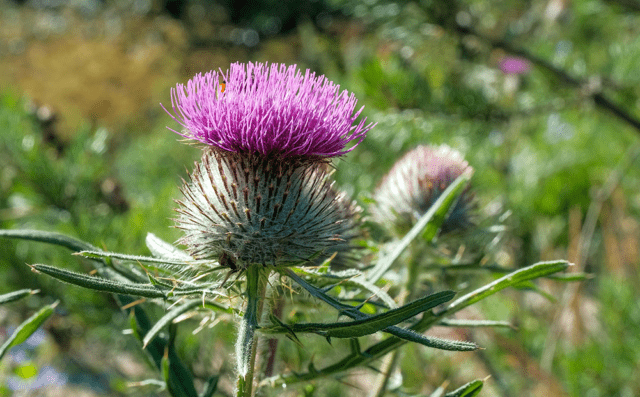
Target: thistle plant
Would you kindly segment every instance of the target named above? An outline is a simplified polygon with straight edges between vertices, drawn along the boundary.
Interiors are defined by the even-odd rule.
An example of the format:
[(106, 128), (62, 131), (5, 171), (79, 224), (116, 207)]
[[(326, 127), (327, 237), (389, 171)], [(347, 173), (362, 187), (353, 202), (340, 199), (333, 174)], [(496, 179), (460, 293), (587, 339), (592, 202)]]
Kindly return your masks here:
[[(198, 394), (192, 375), (176, 351), (177, 318), (195, 311), (236, 323), (234, 394), (239, 397), (251, 397), (259, 389), (265, 395), (284, 386), (338, 375), (358, 366), (375, 367), (380, 359), (408, 342), (432, 348), (455, 351), (473, 351), (479, 347), (473, 342), (446, 340), (423, 335), (432, 326), (453, 324), (449, 318), (466, 307), (501, 290), (562, 271), (568, 264), (564, 261), (540, 263), (514, 271), (483, 286), (476, 286), (453, 302), (454, 290), (430, 290), (427, 294), (391, 295), (385, 291), (395, 277), (389, 277), (404, 262), (403, 252), (421, 237), (431, 242), (439, 230), (472, 224), (464, 211), (471, 206), (467, 186), (472, 174), (465, 161), (446, 162), (441, 155), (446, 149), (420, 149), (430, 154), (408, 156), (417, 166), (431, 169), (436, 158), (452, 167), (437, 167), (436, 180), (419, 179), (413, 184), (402, 184), (406, 175), (419, 172), (407, 165), (399, 166), (376, 193), (380, 204), (395, 197), (404, 201), (385, 213), (408, 213), (412, 223), (406, 232), (379, 246), (363, 238), (359, 207), (332, 185), (330, 159), (350, 153), (374, 126), (359, 118), (362, 109), (356, 109), (356, 97), (325, 78), (291, 65), (234, 63), (227, 72), (215, 71), (193, 77), (186, 85), (178, 84), (171, 94), (171, 115), (182, 128), (174, 132), (202, 147), (202, 157), (183, 185), (174, 224), (184, 233), (178, 242), (185, 251), (150, 234), (145, 239), (152, 256), (136, 256), (104, 251), (84, 241), (54, 233), (26, 230), (0, 230), (0, 237), (23, 239), (61, 245), (90, 260), (96, 268), (95, 277), (44, 264), (31, 264), (33, 271), (90, 289), (112, 293), (131, 318), (131, 328), (164, 379), (159, 383), (174, 397), (212, 397), (218, 390), (219, 374), (213, 374)], [(265, 338), (304, 345), (303, 334), (320, 335), (330, 344), (339, 339), (348, 339), (348, 351), (332, 363), (317, 369), (311, 360), (306, 371), (274, 372), (272, 368), (261, 370), (258, 347)], [(334, 260), (364, 246), (371, 248), (372, 261), (339, 271), (331, 265)], [(336, 322), (335, 315), (316, 321), (300, 322), (314, 314), (319, 301), (341, 316)], [(476, 396), (482, 387), (482, 381), (473, 381), (446, 396)], [(138, 298), (163, 306), (167, 313), (153, 322)], [(283, 314), (282, 305), (293, 305), (305, 315), (296, 318)], [(283, 288), (300, 293), (287, 304), (277, 296)], [(278, 343), (269, 343), (269, 358), (276, 356)], [(491, 322), (477, 324), (467, 320), (466, 326), (494, 326)], [(427, 200), (417, 206), (414, 194)], [(380, 396), (388, 391), (380, 387)]]
[[(183, 187), (184, 198), (180, 203), (177, 226), (186, 232), (181, 241), (196, 259), (214, 259), (232, 271), (245, 271), (247, 305), (239, 328), (236, 349), (238, 395), (251, 395), (256, 352), (254, 332), (258, 325), (265, 295), (266, 281), (273, 270), (296, 263), (307, 262), (318, 256), (327, 258), (348, 244), (354, 235), (356, 210), (327, 180), (327, 159), (347, 153), (346, 144), (355, 140), (359, 143), (371, 127), (363, 120), (352, 126), (360, 111), (354, 114), (356, 99), (322, 76), (317, 77), (307, 70), (304, 76), (295, 66), (256, 64), (233, 64), (226, 75), (213, 72), (197, 76), (185, 86), (179, 85), (172, 92), (172, 104), (176, 119), (185, 129), (179, 134), (207, 145), (201, 162), (191, 176), (191, 181)], [(226, 83), (222, 90), (221, 79)]]

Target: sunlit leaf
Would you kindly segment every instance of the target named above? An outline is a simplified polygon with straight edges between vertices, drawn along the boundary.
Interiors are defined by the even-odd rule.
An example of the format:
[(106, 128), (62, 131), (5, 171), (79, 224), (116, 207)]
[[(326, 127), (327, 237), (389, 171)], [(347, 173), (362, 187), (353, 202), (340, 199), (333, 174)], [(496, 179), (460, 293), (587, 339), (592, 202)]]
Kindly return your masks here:
[(190, 255), (167, 242), (161, 239), (152, 233), (148, 233), (145, 240), (146, 244), (153, 256), (160, 258), (191, 262), (194, 260)]
[(483, 386), (483, 381), (479, 380), (475, 380), (459, 388), (452, 392), (446, 394), (445, 397), (473, 397), (477, 396), (480, 392)]
[(58, 305), (59, 301), (53, 303), (42, 308), (18, 326), (11, 336), (6, 340), (0, 348), (0, 358), (1, 360), (8, 350), (12, 347), (20, 344), (27, 340), (42, 324), (48, 317), (52, 315), (56, 306)]
[(0, 304), (4, 304), (16, 301), (39, 292), (39, 290), (21, 289), (23, 290), (14, 291), (6, 294), (0, 295)]

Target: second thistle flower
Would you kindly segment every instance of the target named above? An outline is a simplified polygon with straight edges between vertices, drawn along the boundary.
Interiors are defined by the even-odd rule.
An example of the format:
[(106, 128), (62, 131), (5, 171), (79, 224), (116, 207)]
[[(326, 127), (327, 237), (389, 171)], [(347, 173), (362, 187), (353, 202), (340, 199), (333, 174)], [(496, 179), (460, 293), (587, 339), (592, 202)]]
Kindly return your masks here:
[[(446, 188), (456, 180), (462, 173), (471, 168), (461, 153), (446, 145), (436, 146), (427, 146), (421, 145), (410, 151), (397, 161), (389, 172), (382, 180), (374, 193), (374, 199), (378, 202), (373, 216), (380, 222), (393, 224), (403, 230), (412, 226), (416, 220), (426, 213)], [(472, 192), (467, 188), (462, 194), (442, 225), (442, 232), (465, 229), (472, 224), (472, 210), (475, 205)]]
[(193, 256), (200, 259), (218, 259), (222, 265), (235, 269), (257, 264), (278, 266), (344, 251), (356, 234), (356, 220), (359, 209), (333, 188), (328, 179), (328, 159), (349, 152), (361, 141), (372, 126), (356, 120), (360, 112), (355, 110), (356, 98), (323, 77), (307, 71), (303, 75), (295, 66), (250, 64), (233, 64), (227, 73), (212, 72), (196, 76), (185, 85), (179, 85), (172, 92), (173, 117), (185, 128), (178, 134), (207, 144), (202, 159), (191, 175), (191, 181), (183, 186), (184, 199), (179, 203), (177, 226), (186, 232), (181, 240)]

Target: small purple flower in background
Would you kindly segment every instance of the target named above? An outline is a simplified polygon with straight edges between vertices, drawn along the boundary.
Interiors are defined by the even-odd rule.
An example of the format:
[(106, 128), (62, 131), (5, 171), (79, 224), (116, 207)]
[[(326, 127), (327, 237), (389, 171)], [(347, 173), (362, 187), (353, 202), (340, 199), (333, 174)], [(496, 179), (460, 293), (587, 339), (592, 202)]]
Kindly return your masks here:
[[(342, 155), (352, 150), (363, 138), (373, 124), (365, 125), (366, 118), (353, 125), (362, 110), (355, 111), (356, 98), (323, 76), (317, 76), (308, 69), (303, 75), (295, 65), (250, 63), (246, 64), (234, 63), (226, 73), (211, 71), (203, 75), (199, 73), (185, 85), (179, 84), (172, 91), (172, 106), (175, 113), (174, 117), (185, 129), (178, 134), (227, 151), (258, 153), (265, 155), (276, 154), (281, 157), (300, 156), (333, 157)], [(353, 140), (356, 144), (347, 150), (346, 145)]]
[(339, 86), (307, 70), (303, 75), (295, 66), (235, 63), (226, 73), (211, 72), (197, 75), (184, 86), (179, 84), (172, 92), (172, 104), (176, 119), (184, 128), (179, 134), (206, 144), (202, 159), (182, 188), (184, 199), (179, 202), (177, 226), (186, 233), (179, 241), (186, 245), (189, 253), (198, 259), (217, 259), (221, 265), (234, 270), (243, 269), (253, 264), (278, 266), (313, 259), (330, 257), (333, 253), (348, 250), (352, 239), (358, 234), (356, 230), (359, 209), (333, 188), (328, 178), (328, 158), (343, 155), (352, 150), (372, 127), (356, 120), (361, 110), (355, 112), (356, 100), (353, 94), (339, 91)]
[(502, 59), (499, 64), (501, 70), (506, 74), (525, 74), (529, 72), (531, 68), (531, 64), (527, 59), (518, 57), (513, 57), (509, 56)]
[[(374, 219), (383, 224), (392, 224), (398, 226), (401, 230), (413, 225), (417, 219), (424, 215), (447, 187), (466, 170), (471, 168), (460, 153), (446, 145), (436, 146), (425, 146), (421, 145), (407, 153), (399, 160), (395, 164), (376, 189), (373, 196), (377, 203), (374, 209)], [(443, 223), (441, 230), (446, 232), (465, 228), (472, 224), (470, 211), (474, 205), (473, 196), (467, 188), (462, 194), (454, 208), (452, 209)]]

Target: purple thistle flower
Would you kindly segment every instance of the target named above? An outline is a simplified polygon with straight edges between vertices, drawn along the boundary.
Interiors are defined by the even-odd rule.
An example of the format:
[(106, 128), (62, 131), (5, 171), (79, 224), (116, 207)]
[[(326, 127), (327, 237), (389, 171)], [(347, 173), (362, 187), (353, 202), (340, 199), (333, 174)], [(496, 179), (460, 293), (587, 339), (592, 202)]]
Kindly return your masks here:
[[(299, 156), (325, 158), (339, 156), (349, 152), (360, 143), (373, 124), (366, 125), (366, 118), (354, 125), (363, 108), (355, 111), (356, 98), (326, 78), (308, 70), (303, 74), (293, 65), (258, 63), (234, 63), (226, 73), (214, 71), (197, 75), (185, 85), (179, 83), (171, 93), (173, 112), (172, 117), (185, 128), (178, 134), (227, 151), (241, 153), (258, 153), (265, 156), (276, 155), (282, 158)], [(350, 141), (356, 142), (352, 147), (346, 148)]]
[(525, 74), (529, 71), (531, 67), (530, 63), (527, 59), (518, 57), (504, 57), (500, 62), (500, 69), (506, 74)]
[[(374, 217), (381, 223), (389, 223), (394, 224), (402, 229), (412, 226), (418, 218), (425, 214), (446, 188), (458, 177), (470, 167), (459, 152), (446, 145), (439, 146), (419, 146), (405, 154), (401, 159), (397, 161), (389, 172), (383, 179), (374, 193), (374, 199), (378, 202), (374, 212)], [(474, 206), (473, 197), (468, 188), (463, 192), (458, 201), (445, 220), (442, 225), (443, 232), (467, 228), (471, 223), (471, 210)]]

